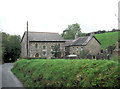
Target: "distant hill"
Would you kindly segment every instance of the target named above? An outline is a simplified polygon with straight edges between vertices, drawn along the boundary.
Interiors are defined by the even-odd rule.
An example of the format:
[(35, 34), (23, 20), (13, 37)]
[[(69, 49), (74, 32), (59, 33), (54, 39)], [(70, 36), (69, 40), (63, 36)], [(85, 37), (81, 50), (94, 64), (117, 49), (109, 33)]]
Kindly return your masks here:
[[(95, 37), (99, 40), (101, 44), (101, 48), (105, 49), (106, 47), (110, 46), (115, 45), (117, 40), (118, 40), (118, 32), (120, 35), (120, 31), (115, 31), (117, 32), (110, 32), (98, 34), (95, 34)], [(119, 37), (120, 37), (120, 36), (119, 35)]]

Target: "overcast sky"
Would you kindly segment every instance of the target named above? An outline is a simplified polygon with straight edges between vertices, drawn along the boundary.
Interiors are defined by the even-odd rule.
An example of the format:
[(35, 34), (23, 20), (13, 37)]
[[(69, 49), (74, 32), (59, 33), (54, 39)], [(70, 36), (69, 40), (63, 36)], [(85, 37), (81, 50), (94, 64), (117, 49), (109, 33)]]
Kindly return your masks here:
[(60, 34), (70, 25), (76, 23), (80, 24), (81, 29), (82, 32), (86, 32), (86, 33), (99, 30), (107, 30), (105, 31), (111, 30), (114, 28), (118, 28), (118, 23), (116, 15), (118, 14), (118, 1), (120, 1), (120, 0), (0, 0), (0, 30), (1, 30), (10, 34), (23, 35), (24, 31), (26, 31), (26, 23), (28, 19), (29, 27), (29, 31), (49, 32), (57, 32)]

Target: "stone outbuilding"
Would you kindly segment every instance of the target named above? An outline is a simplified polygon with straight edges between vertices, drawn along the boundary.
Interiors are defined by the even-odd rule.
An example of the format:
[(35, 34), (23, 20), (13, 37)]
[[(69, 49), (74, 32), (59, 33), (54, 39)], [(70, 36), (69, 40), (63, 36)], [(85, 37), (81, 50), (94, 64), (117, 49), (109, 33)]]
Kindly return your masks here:
[(65, 52), (66, 56), (69, 55), (80, 55), (80, 52), (84, 50), (88, 51), (90, 55), (96, 56), (99, 52), (100, 54), (101, 43), (96, 39), (97, 38), (93, 35), (90, 36), (80, 37), (73, 40), (66, 40), (65, 45), (65, 50), (66, 54)]

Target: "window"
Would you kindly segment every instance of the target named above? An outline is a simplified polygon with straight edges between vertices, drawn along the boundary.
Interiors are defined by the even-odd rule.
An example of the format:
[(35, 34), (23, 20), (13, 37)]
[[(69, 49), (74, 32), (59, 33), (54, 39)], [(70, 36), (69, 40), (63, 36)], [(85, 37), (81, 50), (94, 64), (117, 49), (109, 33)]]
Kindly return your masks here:
[(77, 53), (78, 51), (78, 46), (76, 49)]
[(82, 49), (84, 48), (80, 47), (80, 51), (84, 50)]
[(58, 45), (60, 49), (60, 44), (58, 44)]
[(51, 46), (51, 51), (53, 51), (54, 46)]
[(36, 42), (35, 47), (36, 48), (38, 48), (38, 44)]
[(74, 46), (73, 48), (73, 53), (74, 51)]
[(44, 50), (43, 53), (44, 57), (46, 54), (46, 52)]
[(65, 52), (67, 50), (66, 46), (65, 48)]
[(101, 53), (103, 53), (103, 49), (102, 48)]
[(52, 55), (55, 53), (51, 52)]
[(51, 49), (55, 48), (53, 47), (55, 46), (51, 46)]
[(43, 49), (46, 49), (46, 46), (43, 46)]

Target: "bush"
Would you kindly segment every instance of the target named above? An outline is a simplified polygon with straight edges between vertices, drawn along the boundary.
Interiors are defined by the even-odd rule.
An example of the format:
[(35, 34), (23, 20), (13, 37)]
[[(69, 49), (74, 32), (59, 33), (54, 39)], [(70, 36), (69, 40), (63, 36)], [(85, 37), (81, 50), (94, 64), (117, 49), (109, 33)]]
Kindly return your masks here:
[(87, 56), (89, 52), (87, 50), (83, 50), (79, 52), (81, 53), (77, 56), (80, 58), (87, 58)]
[(120, 59), (120, 57), (118, 56), (113, 56), (111, 59), (111, 60), (116, 61), (118, 62)]

